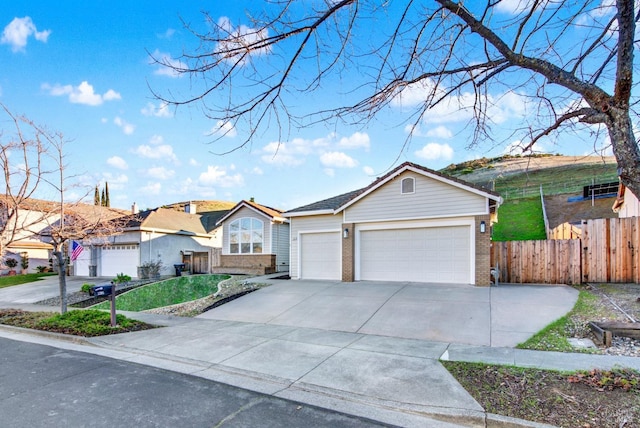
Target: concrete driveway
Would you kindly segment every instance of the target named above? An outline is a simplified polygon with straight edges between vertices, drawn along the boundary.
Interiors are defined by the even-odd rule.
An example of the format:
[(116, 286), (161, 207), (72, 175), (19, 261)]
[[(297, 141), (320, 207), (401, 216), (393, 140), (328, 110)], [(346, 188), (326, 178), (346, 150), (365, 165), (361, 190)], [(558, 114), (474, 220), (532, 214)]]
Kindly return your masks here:
[(566, 314), (577, 301), (578, 292), (569, 286), (529, 285), (500, 285), (496, 287), (476, 287), (471, 285), (375, 282), (366, 281), (351, 283), (299, 280), (268, 280), (272, 285), (254, 292), (200, 315), (199, 318), (309, 328), (403, 338), (499, 347), (512, 347), (525, 340), (551, 322)]

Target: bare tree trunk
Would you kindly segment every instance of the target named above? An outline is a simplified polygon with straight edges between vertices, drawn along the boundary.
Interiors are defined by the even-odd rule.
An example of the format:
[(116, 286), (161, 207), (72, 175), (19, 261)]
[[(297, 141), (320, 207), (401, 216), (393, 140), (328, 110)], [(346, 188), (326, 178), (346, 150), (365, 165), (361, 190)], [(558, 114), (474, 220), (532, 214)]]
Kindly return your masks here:
[(616, 109), (612, 108), (607, 123), (613, 151), (618, 163), (619, 168), (618, 173), (625, 186), (636, 196), (640, 195), (640, 150), (634, 136), (633, 131), (632, 122), (627, 111), (616, 111), (622, 109)]
[(63, 252), (57, 249), (53, 254), (55, 260), (58, 268), (59, 285), (60, 295), (60, 310), (61, 314), (67, 313), (67, 298), (66, 275), (66, 264)]

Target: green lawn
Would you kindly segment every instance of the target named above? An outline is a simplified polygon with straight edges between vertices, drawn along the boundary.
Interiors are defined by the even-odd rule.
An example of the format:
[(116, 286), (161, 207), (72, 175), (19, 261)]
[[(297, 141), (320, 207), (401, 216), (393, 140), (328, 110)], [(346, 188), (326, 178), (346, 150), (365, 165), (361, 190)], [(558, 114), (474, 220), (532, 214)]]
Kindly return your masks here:
[(540, 197), (536, 197), (523, 199), (508, 199), (498, 208), (498, 222), (494, 224), (492, 239), (496, 241), (531, 240), (542, 240), (546, 238), (542, 208)]
[[(222, 281), (230, 277), (227, 275), (193, 275), (174, 278), (140, 287), (123, 294), (116, 298), (116, 307), (118, 310), (133, 311), (140, 311), (177, 304), (199, 299), (210, 295), (214, 293), (218, 290), (218, 284)], [(110, 309), (110, 301), (106, 301), (92, 307), (96, 309)]]
[(30, 274), (6, 276), (0, 276), (0, 288), (8, 287), (21, 284), (37, 281), (46, 276), (58, 275), (55, 273), (30, 273)]

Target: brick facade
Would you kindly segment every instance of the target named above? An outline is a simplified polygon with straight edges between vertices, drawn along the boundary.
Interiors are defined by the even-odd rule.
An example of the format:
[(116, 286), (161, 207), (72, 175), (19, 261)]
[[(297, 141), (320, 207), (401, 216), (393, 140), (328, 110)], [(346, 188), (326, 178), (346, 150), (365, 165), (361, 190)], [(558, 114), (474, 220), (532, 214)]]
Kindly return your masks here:
[[(490, 219), (490, 215), (481, 215), (475, 217), (475, 234), (476, 238), (475, 247), (475, 285), (480, 286), (490, 286), (490, 248), (491, 242)], [(480, 229), (483, 220), (485, 224), (485, 232), (481, 234)]]
[[(342, 227), (341, 239), (342, 243), (342, 282), (353, 282), (355, 278), (354, 275), (354, 258), (355, 224), (351, 223), (344, 223)], [(344, 237), (345, 229), (348, 234), (347, 238)]]
[(212, 269), (213, 273), (246, 274), (254, 274), (259, 275), (275, 273), (276, 271), (276, 254), (247, 254), (245, 255), (220, 255), (220, 265)]

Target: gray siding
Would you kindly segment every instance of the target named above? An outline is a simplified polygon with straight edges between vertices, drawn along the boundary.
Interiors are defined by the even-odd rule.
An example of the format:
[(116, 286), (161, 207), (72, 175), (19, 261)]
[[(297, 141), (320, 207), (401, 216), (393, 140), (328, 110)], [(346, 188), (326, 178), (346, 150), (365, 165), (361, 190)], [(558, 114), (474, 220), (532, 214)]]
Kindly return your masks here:
[(276, 223), (272, 225), (272, 234), (273, 238), (272, 247), (276, 256), (276, 267), (278, 272), (284, 272), (289, 271), (289, 266), (290, 262), (289, 257), (289, 252), (290, 236), (289, 231), (290, 229), (289, 224), (283, 223), (284, 224)]
[(241, 218), (256, 218), (263, 222), (264, 226), (263, 233), (263, 254), (272, 254), (270, 219), (244, 206), (223, 222), (223, 233), (222, 254), (227, 255), (229, 254), (229, 224), (235, 220)]
[[(406, 172), (385, 184), (345, 210), (345, 223), (356, 222), (413, 219), (447, 217), (466, 215), (482, 214), (488, 212), (488, 203), (485, 197), (410, 171)], [(410, 194), (401, 194), (401, 179), (412, 176), (415, 180), (415, 192)]]
[(299, 265), (298, 236), (300, 232), (311, 231), (318, 232), (323, 231), (340, 230), (342, 226), (342, 215), (320, 215), (304, 217), (294, 217), (290, 218), (290, 226), (291, 240), (290, 252), (291, 256), (290, 261), (290, 277), (297, 278), (299, 271)]

